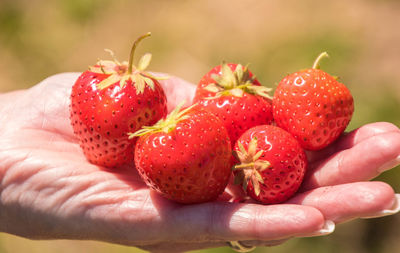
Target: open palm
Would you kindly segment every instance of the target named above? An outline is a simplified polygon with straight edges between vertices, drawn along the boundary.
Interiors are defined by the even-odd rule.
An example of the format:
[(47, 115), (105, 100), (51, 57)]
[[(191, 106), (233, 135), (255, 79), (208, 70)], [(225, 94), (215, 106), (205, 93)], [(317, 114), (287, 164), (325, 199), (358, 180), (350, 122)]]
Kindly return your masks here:
[[(51, 77), (30, 89), (0, 95), (0, 231), (37, 239), (90, 239), (135, 246), (148, 250), (162, 252), (171, 250), (175, 252), (226, 245), (226, 241), (240, 240), (249, 245), (273, 245), (293, 237), (324, 235), (333, 231), (334, 224), (358, 217), (374, 217), (392, 214), (399, 209), (397, 197), (390, 186), (381, 182), (366, 182), (384, 171), (400, 163), (400, 129), (389, 123), (369, 124), (343, 136), (333, 145), (321, 151), (309, 153), (310, 167), (300, 192), (285, 204), (265, 206), (253, 203), (231, 203), (222, 198), (216, 202), (193, 205), (180, 205), (164, 199), (145, 186), (131, 163), (113, 170), (90, 164), (85, 158), (73, 133), (69, 120), (69, 93), (78, 73), (67, 73)], [(167, 95), (170, 109), (183, 100), (190, 101), (194, 91), (194, 86), (178, 78), (170, 78), (162, 83)], [(228, 193), (236, 192), (233, 186)]]

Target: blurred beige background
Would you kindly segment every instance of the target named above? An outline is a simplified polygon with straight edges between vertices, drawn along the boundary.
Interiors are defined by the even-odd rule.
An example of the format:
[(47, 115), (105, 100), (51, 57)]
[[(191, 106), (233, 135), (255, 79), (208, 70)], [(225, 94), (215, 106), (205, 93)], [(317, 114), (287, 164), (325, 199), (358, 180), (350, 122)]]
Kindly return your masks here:
[[(353, 129), (363, 124), (376, 121), (388, 121), (400, 126), (400, 0), (339, 0), (333, 1), (311, 0), (264, 1), (250, 0), (157, 1), (153, 0), (142, 1), (70, 0), (49, 1), (43, 0), (0, 0), (0, 92), (29, 88), (49, 76), (60, 72), (83, 71), (99, 58), (109, 58), (104, 48), (112, 48), (120, 60), (127, 59), (132, 41), (143, 33), (151, 31), (153, 35), (139, 46), (137, 56), (150, 50), (154, 55), (150, 70), (170, 73), (195, 83), (211, 68), (224, 60), (250, 64), (250, 68), (264, 85), (273, 87), (285, 74), (311, 66), (314, 58), (322, 51), (328, 51), (332, 58), (322, 61), (322, 68), (333, 75), (337, 75), (351, 90), (355, 99), (355, 114), (348, 129)], [(335, 234), (321, 238), (295, 239), (277, 247), (257, 249), (253, 252), (340, 252), (391, 253), (400, 251), (400, 215), (372, 220), (356, 220), (338, 226)], [(0, 252), (56, 252), (60, 253), (69, 252), (142, 252), (134, 248), (95, 242), (65, 241), (32, 241), (0, 233)], [(398, 193), (400, 189), (400, 172), (399, 167), (378, 178), (391, 184)], [(200, 252), (232, 252), (228, 247)]]

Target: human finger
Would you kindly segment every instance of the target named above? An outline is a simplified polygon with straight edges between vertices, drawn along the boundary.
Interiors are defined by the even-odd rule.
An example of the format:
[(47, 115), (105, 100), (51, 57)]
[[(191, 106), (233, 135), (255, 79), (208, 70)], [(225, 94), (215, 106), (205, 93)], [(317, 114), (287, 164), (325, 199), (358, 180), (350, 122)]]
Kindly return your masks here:
[(213, 248), (224, 247), (228, 246), (234, 249), (238, 246), (235, 245), (240, 244), (240, 248), (246, 248), (250, 251), (257, 247), (266, 247), (276, 246), (284, 243), (290, 239), (297, 237), (310, 237), (327, 235), (333, 232), (335, 228), (334, 222), (330, 221), (326, 221), (323, 228), (317, 231), (312, 233), (300, 234), (296, 236), (292, 236), (285, 238), (274, 240), (253, 240), (231, 241), (219, 241), (197, 242), (166, 242), (148, 245), (142, 245), (138, 247), (154, 253), (170, 252), (170, 249), (173, 248), (175, 252), (184, 252), (193, 250), (197, 250)]
[(169, 224), (168, 229), (164, 231), (160, 230), (159, 238), (177, 242), (194, 242), (250, 240), (275, 240), (300, 235), (315, 233), (325, 226), (325, 220), (321, 213), (316, 209), (312, 207), (297, 205), (269, 205), (217, 202), (208, 203), (193, 205), (176, 205), (152, 192), (153, 203), (158, 210), (161, 220)]
[(376, 135), (365, 139), (348, 149), (340, 151), (332, 155), (328, 158), (319, 162), (310, 163), (309, 169), (306, 175), (302, 186), (301, 191), (312, 189), (319, 187), (360, 181), (364, 181), (372, 179), (380, 174), (384, 171), (392, 168), (400, 164), (400, 132), (394, 131)]
[(399, 212), (400, 208), (399, 202), (400, 198), (400, 195), (394, 193), (393, 189), (388, 184), (381, 182), (358, 182), (326, 187), (322, 187), (299, 194), (286, 203), (303, 205), (315, 207), (324, 215), (325, 219), (331, 220), (335, 222), (342, 222), (357, 218), (379, 217), (393, 214)]
[(337, 152), (350, 148), (369, 138), (382, 134), (386, 133), (395, 132), (400, 132), (399, 128), (393, 124), (388, 122), (375, 122), (363, 126), (348, 133), (344, 133), (338, 140), (330, 145), (326, 148), (318, 151), (307, 152), (307, 156), (310, 163), (325, 159)]

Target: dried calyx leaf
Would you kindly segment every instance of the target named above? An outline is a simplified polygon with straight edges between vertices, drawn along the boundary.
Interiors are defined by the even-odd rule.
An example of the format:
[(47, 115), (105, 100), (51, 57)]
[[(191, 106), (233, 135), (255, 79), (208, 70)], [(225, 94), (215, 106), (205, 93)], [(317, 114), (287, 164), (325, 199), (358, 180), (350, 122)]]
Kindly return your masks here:
[(164, 119), (159, 120), (155, 125), (151, 126), (144, 126), (139, 130), (134, 133), (128, 133), (130, 139), (148, 134), (156, 133), (159, 132), (163, 132), (168, 133), (174, 129), (175, 129), (176, 125), (181, 121), (188, 118), (189, 117), (185, 114), (198, 104), (195, 104), (189, 107), (182, 110), (181, 109), (185, 102), (183, 101)]
[(122, 88), (125, 86), (128, 81), (132, 81), (136, 89), (137, 94), (143, 93), (146, 86), (149, 86), (153, 91), (155, 87), (153, 80), (157, 80), (166, 79), (163, 77), (157, 77), (144, 71), (149, 66), (151, 59), (151, 54), (147, 53), (140, 58), (137, 68), (133, 65), (134, 53), (138, 43), (143, 39), (150, 36), (152, 33), (146, 33), (138, 38), (134, 43), (131, 50), (129, 62), (123, 61), (122, 63), (117, 60), (113, 52), (108, 49), (104, 49), (110, 54), (113, 59), (112, 61), (108, 60), (98, 60), (95, 66), (89, 67), (89, 71), (96, 73), (105, 74), (109, 75), (108, 77), (97, 84), (97, 89), (104, 89), (112, 85), (117, 84)]
[(214, 74), (212, 77), (215, 81), (215, 83), (210, 84), (203, 89), (217, 94), (213, 97), (209, 97), (206, 99), (212, 99), (220, 97), (224, 95), (232, 95), (238, 97), (242, 97), (245, 92), (252, 94), (258, 95), (263, 97), (273, 99), (268, 93), (273, 89), (262, 86), (258, 86), (253, 84), (255, 80), (255, 76), (250, 76), (247, 64), (244, 68), (241, 64), (237, 64), (234, 71), (230, 68), (228, 64), (223, 63), (221, 67), (221, 75)]
[(249, 181), (253, 184), (254, 191), (257, 196), (260, 194), (260, 183), (264, 185), (264, 181), (262, 177), (261, 173), (268, 168), (271, 164), (267, 161), (259, 159), (263, 153), (263, 149), (257, 152), (257, 139), (253, 138), (250, 142), (248, 146), (248, 150), (245, 149), (241, 142), (238, 141), (239, 151), (234, 151), (234, 155), (240, 160), (240, 164), (234, 166), (231, 170), (237, 171), (235, 178), (235, 184), (241, 184), (244, 190), (246, 192)]

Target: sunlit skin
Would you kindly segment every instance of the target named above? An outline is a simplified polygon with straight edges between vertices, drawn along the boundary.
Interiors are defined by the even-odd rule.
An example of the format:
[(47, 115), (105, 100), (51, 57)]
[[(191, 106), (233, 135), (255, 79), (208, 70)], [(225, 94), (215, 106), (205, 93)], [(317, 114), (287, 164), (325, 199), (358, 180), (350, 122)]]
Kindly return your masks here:
[[(145, 186), (131, 164), (112, 170), (90, 164), (82, 153), (69, 121), (69, 97), (71, 88), (79, 73), (67, 73), (50, 77), (32, 88), (0, 95), (0, 231), (34, 239), (90, 239), (134, 246), (154, 252), (169, 252), (172, 248), (176, 252), (215, 247), (226, 246), (226, 241), (240, 240), (249, 245), (275, 245), (293, 237), (314, 236), (331, 221), (338, 223), (361, 217), (374, 217), (392, 214), (397, 202), (395, 193), (388, 184), (381, 182), (366, 182), (400, 163), (400, 130), (392, 124), (380, 122), (366, 125), (341, 137), (332, 146), (317, 152), (309, 152), (309, 169), (299, 193), (285, 203), (274, 205), (262, 205), (254, 203), (231, 203), (229, 193), (240, 192), (232, 186), (219, 201), (195, 205), (180, 205), (163, 198)], [(194, 94), (195, 86), (177, 78), (160, 81), (167, 94), (169, 111), (182, 100), (190, 101)]]

